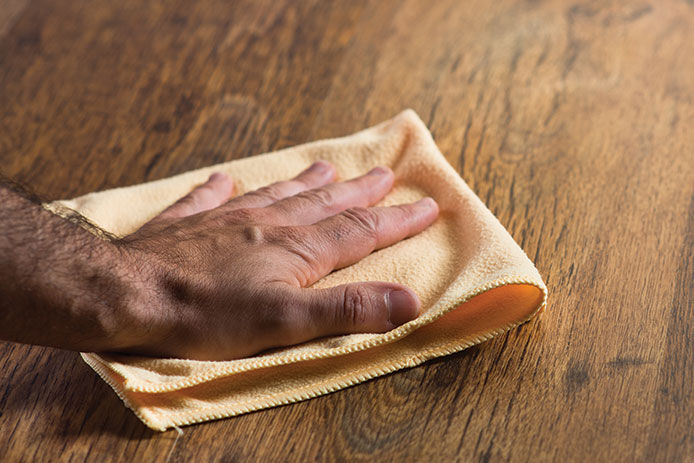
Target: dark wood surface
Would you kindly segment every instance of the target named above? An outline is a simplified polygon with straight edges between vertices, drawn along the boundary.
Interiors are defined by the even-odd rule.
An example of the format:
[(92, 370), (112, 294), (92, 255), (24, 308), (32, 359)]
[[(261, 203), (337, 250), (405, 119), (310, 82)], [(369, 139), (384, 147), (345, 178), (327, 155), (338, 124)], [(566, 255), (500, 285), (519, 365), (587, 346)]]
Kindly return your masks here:
[(694, 4), (691, 0), (611, 1), (356, 0), (336, 2), (275, 0), (217, 1), (56, 1), (0, 0), (0, 169), (49, 199), (69, 197), (95, 190), (153, 180), (198, 167), (358, 130), (413, 107), (430, 127), (443, 153), (519, 242), (545, 277), (551, 294), (548, 310), (537, 320), (478, 347), (321, 398), (184, 429), (184, 436), (150, 432), (125, 408), (110, 389), (74, 353), (0, 343), (0, 461), (369, 461), (694, 461)]

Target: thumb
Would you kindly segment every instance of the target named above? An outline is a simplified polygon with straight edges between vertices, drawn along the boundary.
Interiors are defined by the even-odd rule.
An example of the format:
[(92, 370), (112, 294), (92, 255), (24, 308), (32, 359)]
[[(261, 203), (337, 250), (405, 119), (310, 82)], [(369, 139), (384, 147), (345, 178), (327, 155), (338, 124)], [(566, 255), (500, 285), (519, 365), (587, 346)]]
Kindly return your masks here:
[(362, 283), (352, 283), (326, 289), (304, 289), (300, 290), (306, 300), (304, 306), (307, 312), (303, 318), (306, 322), (306, 334), (312, 338), (321, 336), (356, 333), (389, 331), (417, 317), (421, 306), (419, 299), (413, 291), (403, 285), (381, 282), (366, 282)]

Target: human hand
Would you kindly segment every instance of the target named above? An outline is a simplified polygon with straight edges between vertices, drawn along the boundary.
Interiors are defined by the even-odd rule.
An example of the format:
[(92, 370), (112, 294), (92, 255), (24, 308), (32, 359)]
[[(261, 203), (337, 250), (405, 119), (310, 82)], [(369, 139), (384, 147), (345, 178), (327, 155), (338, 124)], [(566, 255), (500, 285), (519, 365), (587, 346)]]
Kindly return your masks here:
[(415, 293), (401, 284), (384, 282), (351, 283), (327, 289), (307, 288), (332, 271), (357, 262), (375, 250), (386, 247), (422, 231), (436, 219), (439, 207), (430, 197), (411, 204), (388, 207), (370, 207), (384, 197), (393, 186), (394, 176), (390, 169), (379, 167), (360, 177), (344, 182), (334, 182), (336, 170), (329, 164), (320, 160), (292, 180), (276, 183), (232, 199), (233, 183), (227, 176), (217, 173), (135, 232), (117, 242), (124, 257), (142, 277), (145, 297), (133, 310), (134, 323), (127, 339), (120, 343), (121, 350), (150, 355), (216, 360), (245, 357), (270, 348), (296, 344), (323, 336), (365, 332), (385, 332), (416, 318), (421, 305)]

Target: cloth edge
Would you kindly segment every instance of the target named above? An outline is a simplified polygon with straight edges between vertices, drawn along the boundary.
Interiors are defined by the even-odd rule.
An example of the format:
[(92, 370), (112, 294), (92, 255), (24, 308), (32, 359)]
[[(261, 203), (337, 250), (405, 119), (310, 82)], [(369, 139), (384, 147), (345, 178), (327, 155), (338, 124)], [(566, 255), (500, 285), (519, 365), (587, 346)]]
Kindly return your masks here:
[[(340, 383), (318, 390), (311, 390), (316, 385), (309, 385), (303, 389), (309, 389), (308, 393), (295, 393), (290, 399), (265, 401), (259, 400), (249, 406), (232, 410), (221, 410), (213, 414), (199, 415), (199, 408), (187, 411), (187, 415), (196, 417), (189, 419), (173, 419), (164, 413), (157, 413), (144, 406), (139, 406), (132, 402), (127, 395), (139, 392), (126, 389), (123, 384), (114, 379), (121, 376), (95, 354), (82, 354), (83, 360), (103, 379), (146, 426), (157, 431), (164, 431), (170, 428), (189, 425), (206, 421), (226, 418), (281, 405), (289, 404), (328, 394), (401, 369), (415, 367), (429, 360), (461, 351), (495, 337), (529, 321), (545, 309), (548, 298), (548, 292), (543, 280), (526, 279), (521, 278), (504, 281), (497, 281), (469, 293), (445, 310), (440, 316), (457, 309), (476, 296), (496, 288), (509, 285), (524, 284), (535, 286), (542, 293), (542, 300), (528, 315), (494, 330), (470, 336), (450, 343), (447, 348), (435, 348), (393, 363), (387, 368), (373, 371), (346, 383)], [(224, 408), (220, 404), (219, 409)]]

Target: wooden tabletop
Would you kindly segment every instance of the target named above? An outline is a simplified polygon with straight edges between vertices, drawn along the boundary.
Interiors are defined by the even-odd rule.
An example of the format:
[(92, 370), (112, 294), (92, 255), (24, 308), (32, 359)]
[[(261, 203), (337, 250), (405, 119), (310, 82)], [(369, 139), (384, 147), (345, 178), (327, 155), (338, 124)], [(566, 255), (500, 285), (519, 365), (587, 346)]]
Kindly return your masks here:
[(75, 353), (7, 343), (0, 344), (0, 460), (7, 461), (393, 461), (694, 461), (694, 4), (691, 0), (611, 1), (357, 0), (330, 2), (315, 0), (82, 1), (0, 0), (0, 169), (49, 200), (166, 177), (187, 170), (323, 138), (348, 134), (386, 119), (411, 106), (431, 129), (440, 149), (534, 261), (550, 289), (549, 307), (539, 319), (474, 348), (313, 400), (183, 429), (183, 435), (148, 431)]

